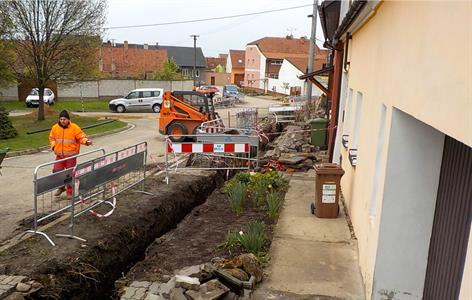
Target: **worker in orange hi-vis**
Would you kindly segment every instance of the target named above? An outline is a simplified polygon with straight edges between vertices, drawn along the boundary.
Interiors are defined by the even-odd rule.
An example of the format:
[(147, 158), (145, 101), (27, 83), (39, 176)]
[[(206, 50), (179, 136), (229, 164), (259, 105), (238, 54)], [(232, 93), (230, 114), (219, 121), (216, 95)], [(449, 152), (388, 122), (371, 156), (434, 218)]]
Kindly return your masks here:
[[(50, 145), (56, 156), (56, 160), (60, 160), (68, 157), (72, 157), (80, 153), (80, 143), (88, 146), (93, 144), (86, 136), (80, 127), (76, 124), (70, 121), (69, 113), (65, 110), (62, 110), (59, 115), (59, 121), (52, 126), (49, 137)], [(53, 167), (53, 172), (56, 172), (71, 168), (75, 166), (77, 162), (77, 158), (72, 158), (70, 159), (55, 163)], [(61, 187), (53, 194), (57, 197), (61, 195), (67, 189), (67, 196), (69, 199), (72, 195), (72, 189), (71, 185), (66, 185), (66, 187)]]

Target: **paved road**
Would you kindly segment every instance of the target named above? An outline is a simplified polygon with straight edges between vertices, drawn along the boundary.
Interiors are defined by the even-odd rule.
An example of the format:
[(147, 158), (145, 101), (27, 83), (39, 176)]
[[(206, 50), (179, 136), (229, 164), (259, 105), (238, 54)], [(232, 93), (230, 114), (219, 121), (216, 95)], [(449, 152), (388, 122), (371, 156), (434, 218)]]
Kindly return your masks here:
[[(12, 235), (17, 227), (17, 222), (27, 217), (32, 215), (33, 210), (32, 189), (33, 191), (32, 174), (35, 167), (40, 164), (46, 163), (54, 159), (52, 152), (47, 151), (37, 154), (5, 159), (2, 165), (2, 172), (3, 176), (0, 176), (0, 241), (4, 240)], [(112, 152), (133, 144), (146, 140), (149, 146), (149, 154), (148, 161), (163, 161), (164, 147), (164, 137), (157, 132), (157, 115), (153, 113), (126, 113), (121, 115), (106, 113), (84, 113), (84, 115), (102, 116), (106, 115), (117, 116), (134, 125), (135, 127), (126, 131), (94, 139), (95, 145), (88, 147), (82, 147), (82, 152), (100, 148), (104, 148), (108, 152)], [(218, 109), (221, 116), (226, 118), (228, 110), (232, 115), (241, 107), (260, 107), (262, 115), (266, 111), (265, 108), (275, 101), (266, 100), (250, 97), (246, 97), (246, 103), (238, 107), (227, 109)], [(53, 167), (47, 167), (42, 174), (47, 174)]]

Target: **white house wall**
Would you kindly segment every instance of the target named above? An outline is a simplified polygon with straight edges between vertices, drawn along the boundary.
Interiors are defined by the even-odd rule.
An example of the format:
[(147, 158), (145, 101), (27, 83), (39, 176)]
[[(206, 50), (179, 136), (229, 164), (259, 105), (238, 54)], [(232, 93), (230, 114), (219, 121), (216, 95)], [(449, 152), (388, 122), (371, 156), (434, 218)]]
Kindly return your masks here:
[(229, 53), (226, 61), (226, 73), (231, 73), (232, 71), (231, 55)]
[[(442, 136), (446, 134), (467, 145), (472, 146), (472, 102), (470, 86), (466, 83), (471, 73), (472, 60), (463, 59), (471, 56), (471, 42), (458, 47), (449, 46), (466, 37), (471, 37), (472, 27), (462, 25), (470, 19), (472, 5), (466, 2), (383, 1), (372, 19), (353, 34), (348, 51), (349, 77), (343, 75), (338, 136), (334, 158), (338, 160), (340, 152), (345, 173), (342, 179), (342, 190), (358, 240), (359, 260), (367, 295), (379, 300), (384, 292), (402, 291), (411, 294), (410, 299), (421, 298), (427, 251), (426, 242), (430, 237), (433, 207), (436, 197), (434, 190), (426, 191), (426, 186), (433, 187), (438, 175), (438, 165), (441, 160)], [(351, 133), (356, 109), (356, 96), (358, 92), (363, 94), (357, 166), (352, 168), (348, 159), (348, 153), (340, 143), (342, 133)], [(402, 112), (409, 117), (402, 121), (410, 124), (412, 137), (408, 130), (402, 138), (392, 138), (389, 133), (394, 109)], [(380, 161), (381, 173), (375, 174), (380, 112), (383, 104), (387, 108), (384, 150)], [(346, 105), (345, 99), (351, 88), (353, 94), (352, 101), (343, 118), (349, 122), (342, 123), (342, 111)], [(472, 267), (465, 267), (464, 278), (471, 278)], [(383, 197), (371, 197), (376, 188)], [(395, 261), (392, 253), (396, 253), (404, 258)], [(378, 209), (370, 214), (374, 200)], [(417, 214), (414, 220), (409, 209), (414, 209)], [(393, 299), (408, 298), (406, 293)], [(384, 214), (386, 209), (397, 216)], [(442, 43), (435, 42), (438, 37), (444, 39)], [(404, 173), (393, 173), (403, 167)], [(463, 285), (464, 294), (471, 294)], [(403, 239), (409, 243), (395, 243)], [(411, 264), (410, 273), (405, 266)], [(399, 156), (402, 146), (405, 153)], [(401, 183), (408, 185), (407, 190)], [(392, 130), (398, 128), (392, 124)], [(410, 182), (418, 184), (412, 187)]]
[[(298, 79), (298, 75), (299, 76), (303, 75), (303, 73), (287, 60), (284, 60), (279, 71), (279, 78), (275, 79), (269, 78), (268, 81), (268, 90), (273, 91), (274, 85), (277, 93), (289, 95), (290, 93), (290, 87), (294, 87), (296, 86), (300, 87), (303, 95), (305, 88), (305, 81)], [(322, 93), (319, 88), (312, 84), (312, 96), (318, 96)], [(289, 83), (289, 87), (286, 91), (283, 87), (283, 83)]]

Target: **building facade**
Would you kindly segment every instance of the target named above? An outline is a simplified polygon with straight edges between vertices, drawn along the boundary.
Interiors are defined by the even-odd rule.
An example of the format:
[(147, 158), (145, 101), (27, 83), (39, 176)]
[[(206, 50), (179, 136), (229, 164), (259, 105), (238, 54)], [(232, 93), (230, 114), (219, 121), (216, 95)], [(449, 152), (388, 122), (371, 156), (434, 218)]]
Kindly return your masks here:
[(360, 267), (368, 299), (472, 299), (472, 240), (470, 233), (472, 210), (472, 59), (472, 26), (468, 26), (472, 12), (472, 4), (468, 2), (342, 1), (339, 25), (332, 41), (334, 47), (341, 44), (344, 58), (341, 78), (338, 122), (333, 161), (340, 163), (345, 171), (341, 184), (346, 205), (358, 240)]
[[(270, 91), (282, 94), (289, 95), (291, 91), (297, 90), (302, 94), (306, 87), (306, 80), (301, 80), (297, 77), (302, 75), (306, 70), (308, 64), (309, 40), (305, 38), (293, 38), (291, 35), (284, 38), (276, 37), (266, 37), (250, 43), (246, 46), (245, 57), (245, 65), (244, 86), (261, 90), (265, 92)], [(315, 51), (315, 58), (314, 66), (315, 68), (326, 63), (328, 54), (326, 50), (322, 50), (316, 46)], [(320, 94), (317, 88), (313, 85), (314, 95)]]
[(137, 79), (148, 79), (147, 77), (153, 72), (157, 71), (163, 66), (165, 61), (167, 58), (167, 51), (158, 47), (157, 45), (139, 44), (130, 44), (126, 41), (123, 43), (113, 43), (109, 42), (103, 44), (100, 50), (100, 56), (99, 69), (101, 73), (110, 78), (126, 79), (130, 78)]
[(167, 46), (160, 46), (158, 47), (167, 51), (167, 58), (175, 60), (184, 79), (194, 79), (194, 73), (193, 71), (195, 63), (195, 79), (196, 83), (202, 82), (204, 77), (203, 73), (207, 67), (206, 61), (201, 48), (198, 47), (194, 49), (193, 47)]
[(245, 50), (230, 50), (228, 56), (226, 67), (226, 71), (231, 74), (230, 82), (239, 86), (243, 85), (245, 77)]

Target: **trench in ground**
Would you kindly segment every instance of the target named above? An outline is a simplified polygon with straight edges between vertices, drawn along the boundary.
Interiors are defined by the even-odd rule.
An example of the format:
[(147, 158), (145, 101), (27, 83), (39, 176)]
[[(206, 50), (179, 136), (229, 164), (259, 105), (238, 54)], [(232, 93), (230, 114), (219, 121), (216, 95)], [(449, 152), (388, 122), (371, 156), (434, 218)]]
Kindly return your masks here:
[[(212, 172), (195, 172), (185, 175), (179, 174), (171, 176), (169, 185), (164, 184), (161, 177), (151, 177), (146, 180), (147, 190), (155, 195), (151, 196), (129, 192), (118, 198), (117, 208), (111, 217), (99, 219), (86, 214), (76, 220), (75, 234), (87, 239), (86, 243), (75, 240), (56, 238), (57, 246), (52, 248), (43, 237), (34, 236), (0, 254), (0, 263), (4, 268), (4, 274), (25, 275), (40, 282), (44, 287), (32, 296), (33, 299), (110, 299), (114, 294), (114, 285), (131, 267), (144, 258), (147, 247), (157, 238), (174, 228), (195, 207), (205, 202), (207, 198), (223, 181), (223, 175)], [(51, 235), (67, 232), (68, 224), (60, 224), (47, 231)]]

